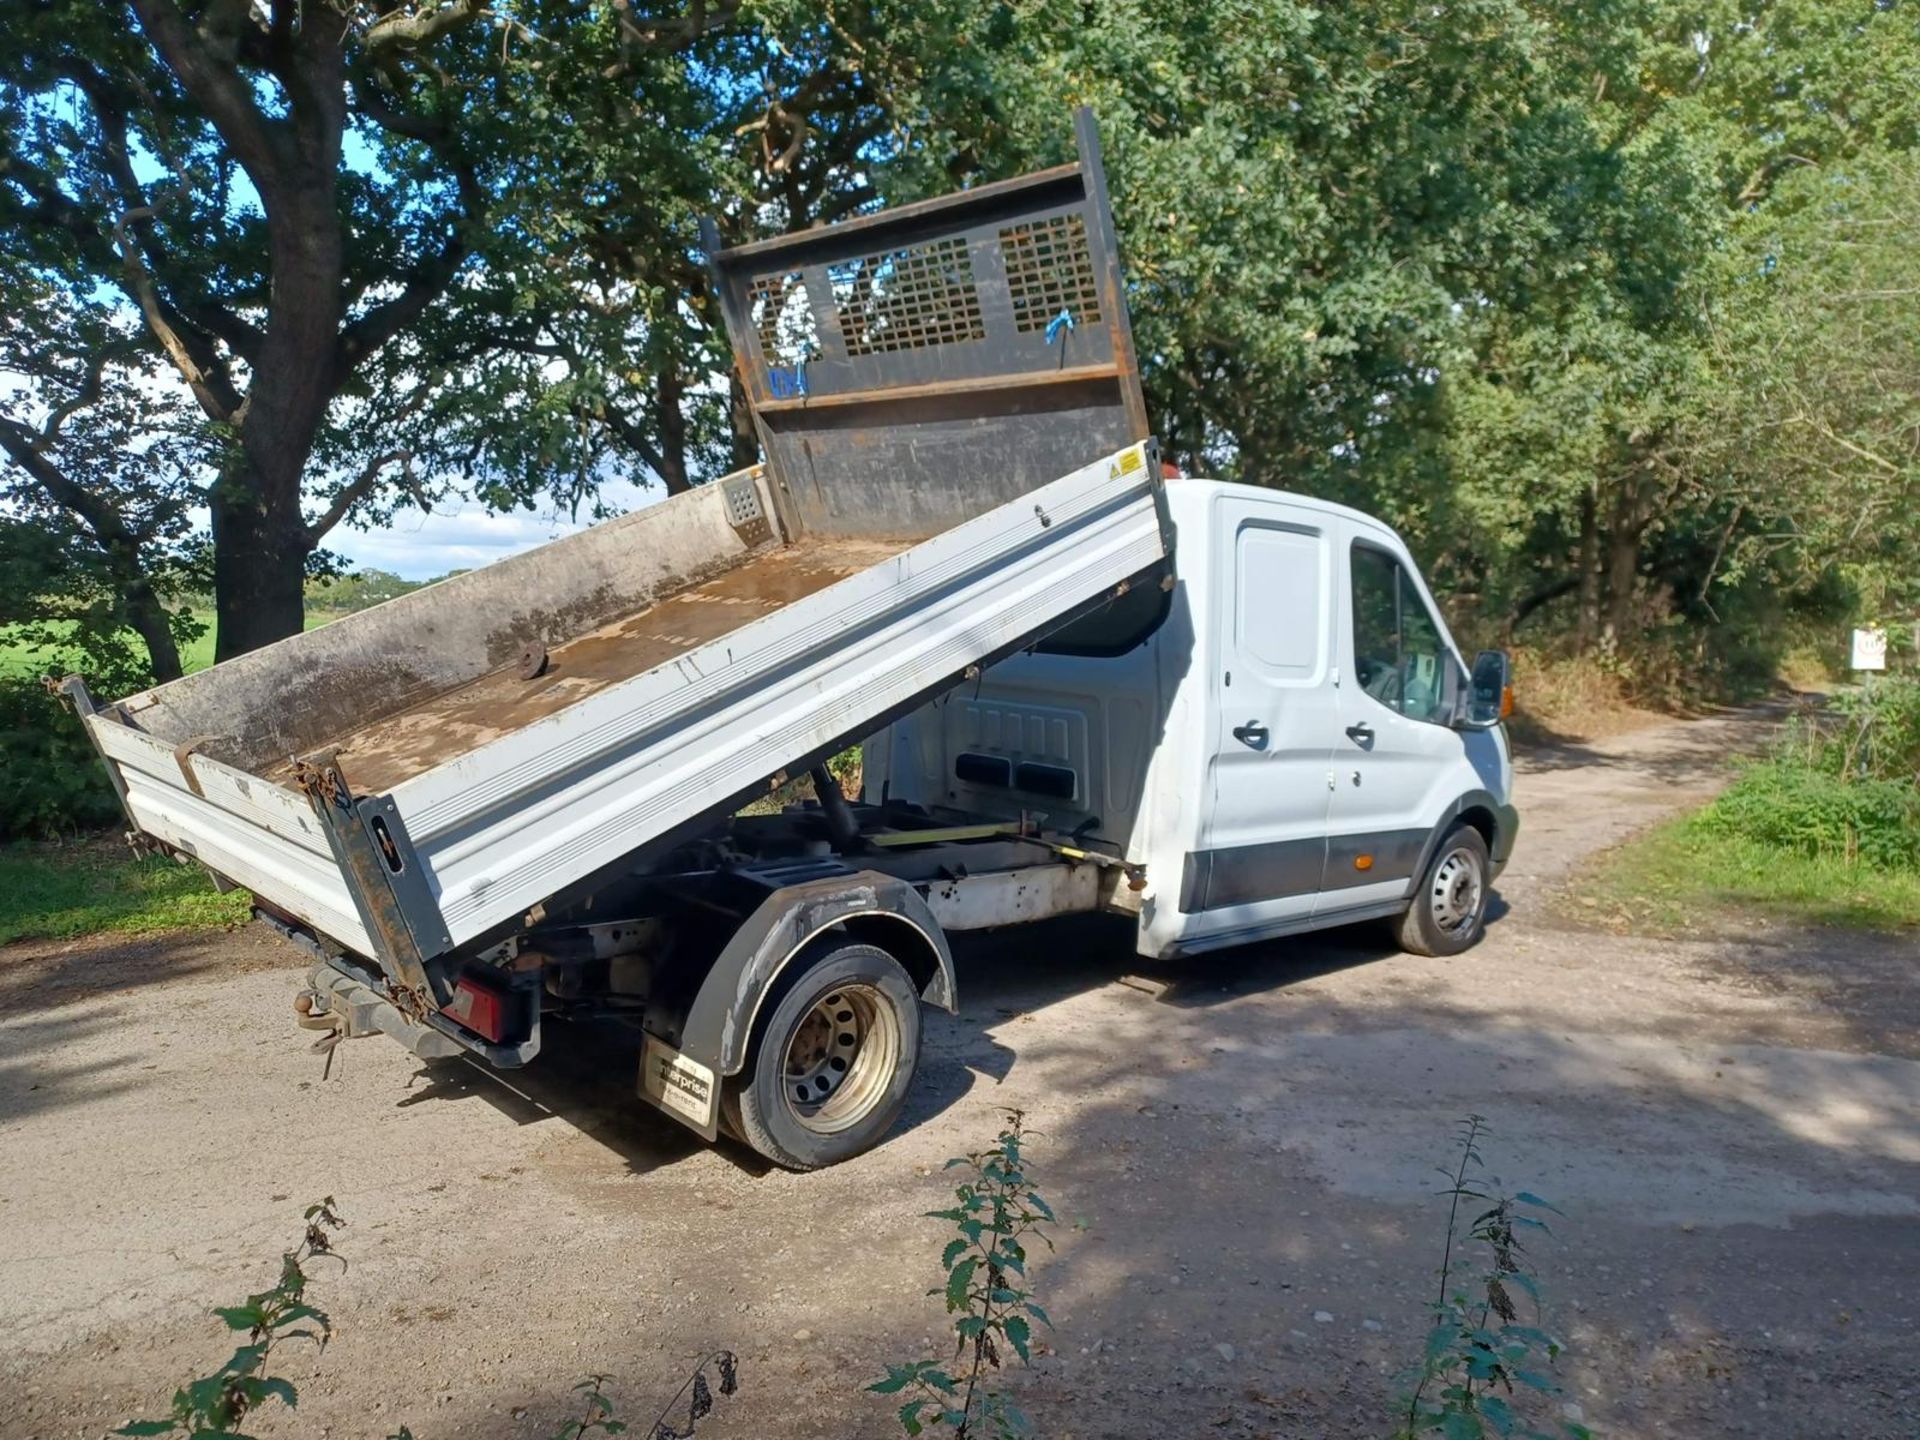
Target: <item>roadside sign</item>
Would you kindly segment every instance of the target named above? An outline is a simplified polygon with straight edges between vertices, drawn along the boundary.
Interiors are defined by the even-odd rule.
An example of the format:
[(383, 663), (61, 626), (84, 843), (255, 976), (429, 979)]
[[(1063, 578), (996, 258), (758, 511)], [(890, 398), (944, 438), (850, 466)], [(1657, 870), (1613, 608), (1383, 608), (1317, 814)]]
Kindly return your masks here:
[(1882, 627), (1856, 628), (1852, 631), (1851, 669), (1863, 671), (1884, 671), (1887, 667), (1887, 633)]

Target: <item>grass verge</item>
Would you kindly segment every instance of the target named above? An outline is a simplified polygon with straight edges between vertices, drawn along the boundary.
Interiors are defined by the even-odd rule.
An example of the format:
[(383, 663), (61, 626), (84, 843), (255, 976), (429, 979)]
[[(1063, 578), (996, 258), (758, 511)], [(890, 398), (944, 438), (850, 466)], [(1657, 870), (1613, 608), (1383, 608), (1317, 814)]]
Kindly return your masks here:
[(133, 859), (117, 840), (74, 844), (17, 844), (0, 849), (0, 945), (26, 939), (68, 938), (96, 932), (152, 933), (238, 924), (248, 919), (250, 900), (244, 892), (217, 893), (203, 870), (162, 858)]
[(1580, 917), (1617, 930), (1672, 935), (1696, 934), (1743, 917), (1807, 925), (1888, 931), (1920, 926), (1920, 870), (1882, 868), (1833, 856), (1813, 856), (1733, 835), (1709, 833), (1697, 814), (1672, 820), (1598, 858), (1575, 900)]

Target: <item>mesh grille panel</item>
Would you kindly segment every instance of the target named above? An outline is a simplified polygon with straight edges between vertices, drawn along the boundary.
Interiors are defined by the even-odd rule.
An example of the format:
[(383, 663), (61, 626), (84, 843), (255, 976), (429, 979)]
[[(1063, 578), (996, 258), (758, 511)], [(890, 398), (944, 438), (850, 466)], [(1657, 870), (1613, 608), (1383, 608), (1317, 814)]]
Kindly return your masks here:
[(985, 338), (970, 256), (965, 240), (957, 237), (832, 265), (828, 271), (847, 354), (851, 357), (921, 348)]
[(801, 272), (760, 276), (751, 283), (748, 295), (749, 314), (758, 334), (762, 355), (770, 362), (792, 366), (805, 364), (819, 355), (815, 324)]
[(1000, 229), (999, 234), (1017, 331), (1026, 332), (1044, 330), (1063, 308), (1070, 312), (1077, 325), (1099, 324), (1101, 317), (1098, 291), (1083, 218), (1076, 214), (1058, 216)]

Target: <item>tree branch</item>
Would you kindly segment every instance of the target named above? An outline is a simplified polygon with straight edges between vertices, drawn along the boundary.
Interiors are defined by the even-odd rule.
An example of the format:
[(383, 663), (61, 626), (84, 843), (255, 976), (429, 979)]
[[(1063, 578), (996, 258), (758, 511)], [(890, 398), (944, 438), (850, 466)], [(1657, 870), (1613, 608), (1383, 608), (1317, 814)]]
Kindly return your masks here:
[[(129, 138), (130, 99), (110, 85), (105, 76), (93, 68), (76, 63), (62, 68), (87, 97), (103, 132), (102, 165), (118, 189), (132, 233), (138, 239), (148, 275), (170, 270), (169, 258), (159, 238), (155, 217), (132, 165)], [(161, 281), (171, 303), (183, 317), (206, 333), (225, 342), (235, 353), (252, 361), (263, 338), (257, 329), (203, 293), (181, 294), (186, 287), (170, 279)]]
[(403, 481), (412, 481), (412, 450), (400, 448), (378, 454), (370, 459), (356, 478), (336, 493), (326, 511), (306, 528), (310, 543), (315, 545), (351, 511), (353, 507), (369, 496), (379, 485), (381, 472), (397, 461), (403, 466)]
[[(675, 20), (641, 21), (633, 12), (631, 0), (613, 0), (623, 53), (637, 49), (655, 53), (671, 53), (732, 22), (741, 8), (741, 0), (722, 0), (716, 5), (707, 0), (692, 0), (688, 14)], [(624, 55), (622, 59), (604, 68), (603, 78), (616, 78), (632, 70), (632, 61)]]
[(603, 403), (589, 407), (576, 401), (574, 408), (576, 415), (602, 423), (614, 437), (635, 453), (644, 465), (656, 476), (665, 476), (666, 470), (662, 455), (643, 427), (633, 423), (611, 406)]
[(0, 417), (0, 447), (53, 501), (79, 518), (104, 546), (137, 547), (137, 539), (110, 505), (70, 477), (43, 452), (44, 438), (35, 436), (26, 426), (12, 419)]
[(471, 24), (485, 13), (482, 0), (444, 0), (430, 9), (422, 10), (397, 8), (374, 22), (362, 35), (362, 44), (367, 54), (374, 55), (400, 50), (425, 48), (441, 36)]
[(349, 73), (349, 80), (359, 113), (389, 133), (429, 143), (441, 142), (450, 137), (451, 130), (444, 120), (413, 114), (394, 108), (375, 82), (371, 73), (365, 66), (354, 66)]
[(1548, 603), (1577, 589), (1580, 583), (1578, 575), (1557, 580), (1535, 591), (1523, 599), (1515, 608), (1506, 625), (1506, 631), (1510, 635), (1535, 612)]
[[(204, 27), (211, 27), (216, 8), (212, 6), (200, 32), (190, 25), (174, 0), (130, 0), (137, 17), (162, 58), (233, 149), (235, 155), (262, 193), (278, 187), (279, 171), (287, 158), (284, 136), (258, 109), (251, 87), (203, 39)], [(217, 12), (224, 16), (234, 9), (229, 4)]]
[(336, 368), (342, 377), (421, 315), (448, 287), (468, 254), (465, 240), (457, 228), (447, 239), (439, 253), (415, 268), (395, 299), (378, 306), (344, 328), (336, 352)]
[(135, 300), (149, 328), (206, 413), (213, 420), (234, 424), (245, 404), (222, 363), (203, 338), (185, 333), (175, 322), (181, 318), (160, 295), (136, 245), (128, 235), (126, 225), (138, 215), (137, 211), (114, 222), (114, 237), (122, 262), (125, 288)]

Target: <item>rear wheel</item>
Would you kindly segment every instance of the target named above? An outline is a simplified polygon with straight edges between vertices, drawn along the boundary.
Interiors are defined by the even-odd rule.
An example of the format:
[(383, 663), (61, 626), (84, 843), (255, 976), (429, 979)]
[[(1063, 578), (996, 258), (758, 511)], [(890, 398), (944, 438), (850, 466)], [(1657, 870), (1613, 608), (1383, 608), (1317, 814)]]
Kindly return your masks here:
[(1449, 956), (1464, 952), (1478, 942), (1484, 933), (1490, 881), (1489, 851), (1478, 829), (1461, 823), (1442, 839), (1415, 889), (1408, 909), (1395, 924), (1396, 936), (1403, 949), (1422, 956)]
[(921, 1032), (919, 995), (904, 968), (887, 951), (869, 944), (846, 944), (823, 952), (791, 978), (783, 976), (775, 996), (769, 998), (746, 1068), (727, 1085), (723, 1110), (727, 1128), (768, 1159), (795, 1171), (819, 1168), (863, 1152), (880, 1141), (898, 1118), (917, 1068)]

